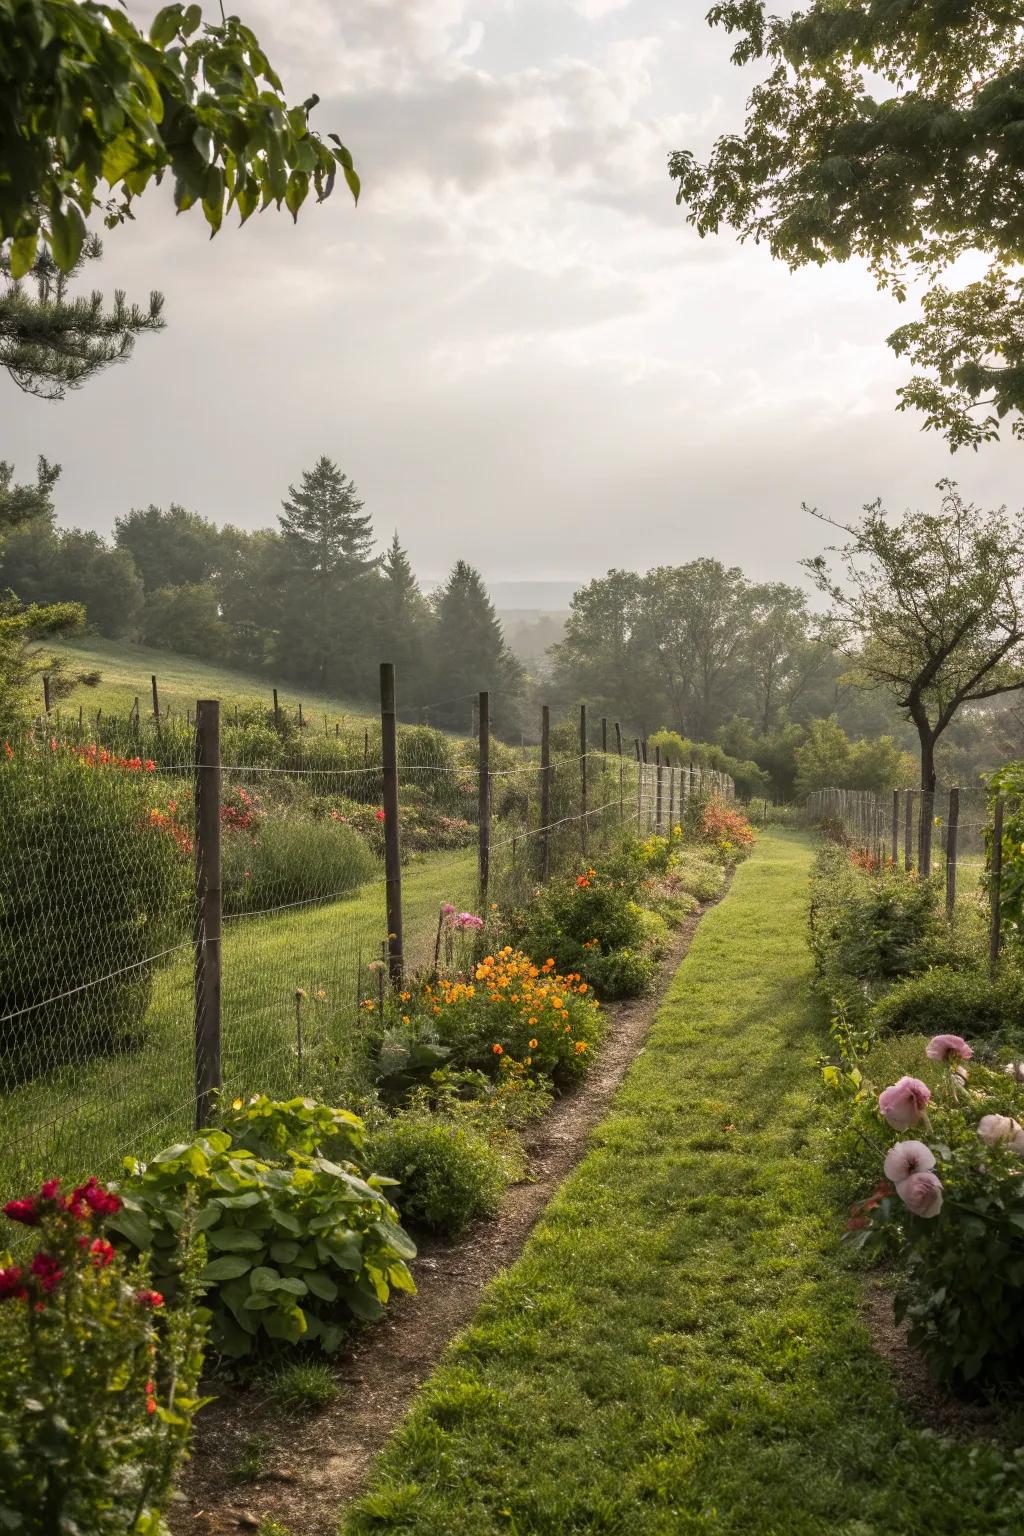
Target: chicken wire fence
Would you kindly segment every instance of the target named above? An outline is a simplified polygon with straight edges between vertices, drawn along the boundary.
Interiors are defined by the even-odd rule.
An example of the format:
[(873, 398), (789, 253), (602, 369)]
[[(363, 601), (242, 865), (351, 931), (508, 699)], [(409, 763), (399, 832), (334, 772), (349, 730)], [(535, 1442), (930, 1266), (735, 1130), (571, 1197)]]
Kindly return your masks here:
[(398, 824), (388, 825), (382, 727), (310, 736), (265, 717), (226, 719), (219, 732), (219, 762), (210, 765), (193, 720), (138, 719), (48, 723), (5, 755), (0, 771), (0, 1189), (15, 1195), (44, 1177), (115, 1173), (124, 1155), (147, 1157), (206, 1117), (208, 1092), (340, 1095), (366, 1083), (393, 970), (387, 853), (390, 832), (400, 848), (402, 967), (411, 977), (436, 965), (445, 907), (480, 915), (493, 930), (544, 881), (606, 851), (627, 831), (666, 831), (697, 793), (732, 794), (731, 780), (595, 748), (573, 722), (553, 728), (548, 749), (495, 742), (482, 760), (479, 743), (411, 725), (397, 730)]

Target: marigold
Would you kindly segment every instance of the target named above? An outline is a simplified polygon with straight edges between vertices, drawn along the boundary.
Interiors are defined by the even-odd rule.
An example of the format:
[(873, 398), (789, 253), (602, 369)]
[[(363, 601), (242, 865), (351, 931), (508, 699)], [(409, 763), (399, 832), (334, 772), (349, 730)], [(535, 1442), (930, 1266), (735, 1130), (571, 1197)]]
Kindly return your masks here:
[(529, 1048), (532, 1050), (537, 1049), (538, 1045), (538, 1040), (535, 1038), (531, 1038), (529, 1042)]
[(492, 1050), (494, 1054), (499, 1056), (503, 1054), (503, 1048), (500, 1043), (496, 1043), (492, 1046)]

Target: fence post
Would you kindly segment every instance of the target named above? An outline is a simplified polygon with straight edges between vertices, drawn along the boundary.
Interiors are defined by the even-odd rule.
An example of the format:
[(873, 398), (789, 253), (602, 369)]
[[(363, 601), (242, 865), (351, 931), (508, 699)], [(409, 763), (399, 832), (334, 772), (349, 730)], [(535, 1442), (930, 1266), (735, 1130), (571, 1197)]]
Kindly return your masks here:
[(642, 830), (643, 784), (643, 763), (640, 739), (634, 738), (635, 751), (637, 766), (637, 829), (638, 833)]
[(393, 985), (401, 985), (403, 971), (403, 935), (398, 777), (395, 669), (392, 663), (382, 663), (380, 667), (380, 686), (382, 745), (386, 907), (388, 934), (388, 970)]
[(1001, 947), (1001, 880), (1003, 823), (1004, 803), (1003, 796), (997, 795), (994, 806), (990, 878), (991, 922), (990, 931), (990, 963), (993, 971), (998, 964)]
[(670, 763), (669, 768), (669, 803), (668, 832), (670, 837), (675, 823), (675, 769)]
[(607, 755), (607, 746), (608, 724), (607, 717), (601, 717), (601, 750), (603, 755)]
[(893, 790), (892, 817), (892, 847), (891, 856), (893, 865), (898, 867), (899, 829), (899, 802), (900, 792), (898, 788)]
[(912, 868), (912, 844), (913, 804), (915, 791), (908, 789), (905, 793), (906, 798), (904, 836), (904, 865), (906, 872)]
[(956, 899), (959, 807), (959, 788), (950, 788), (946, 843), (946, 898), (947, 916), (953, 918)]
[(542, 708), (541, 741), (541, 779), (540, 786), (541, 828), (541, 881), (547, 883), (550, 876), (550, 809), (551, 787), (550, 738), (550, 709), (546, 703)]
[(151, 681), (152, 712), (155, 719), (159, 721), (160, 716), (158, 686), (156, 674), (151, 674)]
[(934, 797), (933, 791), (921, 791), (920, 804), (918, 849), (918, 865), (922, 877), (929, 877), (931, 873), (933, 835)]
[(581, 812), (582, 852), (586, 857), (588, 842), (588, 785), (587, 781), (588, 773), (587, 751), (588, 747), (587, 734), (587, 704), (580, 704), (580, 739), (581, 783), (580, 806)]
[(624, 767), (621, 724), (617, 720), (614, 725), (616, 741), (616, 749), (619, 761), (620, 819), (620, 826), (624, 821)]
[(304, 723), (303, 709), (301, 699), (298, 704), (297, 715), (297, 721), (300, 732), (304, 729), (305, 721)]
[(489, 764), (490, 742), (490, 708), (488, 691), (480, 691), (479, 696), (479, 735), (478, 810), (479, 846), (479, 880), (481, 913), (486, 911), (489, 886), (490, 835), (490, 773)]
[(49, 674), (44, 673), (42, 677), (44, 709), (44, 714), (49, 715), (51, 707), (50, 678)]
[(195, 760), (196, 771), (195, 814), (194, 1007), (195, 1128), (202, 1129), (211, 1120), (215, 1095), (221, 1086), (221, 934), (222, 924), (220, 786), (221, 774), (219, 700), (197, 701)]
[(277, 687), (273, 689), (273, 712), (275, 729), (279, 729), (280, 725), (280, 711)]
[(661, 749), (659, 745), (655, 750), (656, 788), (655, 833), (660, 836), (662, 828), (663, 804), (663, 769)]

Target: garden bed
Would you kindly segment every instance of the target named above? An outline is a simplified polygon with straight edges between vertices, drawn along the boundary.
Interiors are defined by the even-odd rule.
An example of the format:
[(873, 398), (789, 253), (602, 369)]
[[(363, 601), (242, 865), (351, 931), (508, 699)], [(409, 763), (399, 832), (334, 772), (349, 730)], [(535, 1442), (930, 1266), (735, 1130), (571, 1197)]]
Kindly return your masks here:
[[(517, 1259), (533, 1226), (557, 1188), (585, 1151), (587, 1140), (642, 1046), (665, 987), (686, 954), (702, 912), (687, 917), (674, 935), (654, 993), (610, 1008), (608, 1027), (599, 1056), (581, 1088), (557, 1100), (550, 1112), (527, 1132), (528, 1178), (508, 1191), (497, 1219), (479, 1224), (455, 1243), (421, 1238), (414, 1268), (418, 1294), (397, 1299), (381, 1322), (367, 1332), (337, 1363), (339, 1399), (322, 1412), (286, 1419), (254, 1388), (224, 1394), (198, 1418), (193, 1459), (187, 1469), (171, 1524), (176, 1532), (221, 1533), (275, 1519), (302, 1536), (334, 1536), (338, 1506), (360, 1489), (371, 1460), (406, 1411), (414, 1391), (434, 1367), (444, 1347), (472, 1315), (489, 1280)], [(254, 1475), (239, 1481), (238, 1469), (247, 1465)]]

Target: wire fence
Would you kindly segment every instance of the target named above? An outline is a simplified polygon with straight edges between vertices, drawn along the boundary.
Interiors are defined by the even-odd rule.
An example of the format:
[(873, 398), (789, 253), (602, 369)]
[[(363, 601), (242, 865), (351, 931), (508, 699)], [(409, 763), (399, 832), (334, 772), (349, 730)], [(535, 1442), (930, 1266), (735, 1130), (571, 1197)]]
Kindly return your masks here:
[(49, 1176), (111, 1175), (126, 1155), (145, 1157), (209, 1119), (217, 1095), (308, 1093), (352, 1103), (369, 1090), (389, 988), (436, 965), (445, 906), (483, 918), (485, 941), (495, 941), (506, 912), (529, 901), (538, 886), (599, 856), (627, 832), (664, 831), (681, 819), (692, 796), (735, 793), (726, 777), (608, 749), (607, 722), (544, 722), (540, 746), (486, 740), (487, 694), (478, 696), (475, 741), (416, 725), (397, 727), (389, 771), (387, 715), (379, 727), (308, 735), (261, 712), (221, 723), (211, 741), (209, 704), (187, 720), (146, 719), (46, 722), (0, 762), (0, 1191), (13, 1195)]

